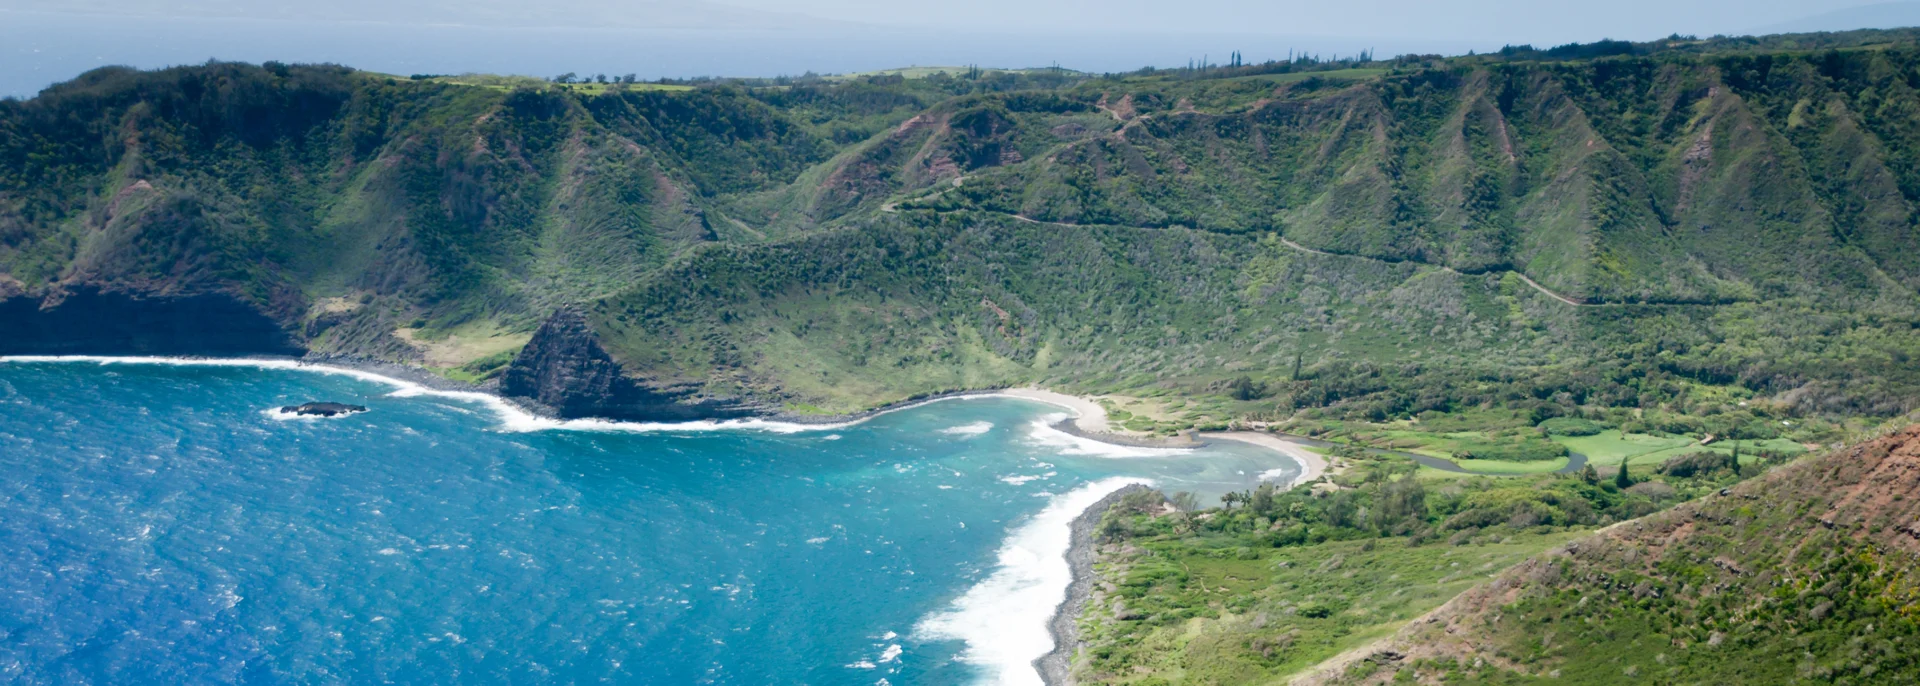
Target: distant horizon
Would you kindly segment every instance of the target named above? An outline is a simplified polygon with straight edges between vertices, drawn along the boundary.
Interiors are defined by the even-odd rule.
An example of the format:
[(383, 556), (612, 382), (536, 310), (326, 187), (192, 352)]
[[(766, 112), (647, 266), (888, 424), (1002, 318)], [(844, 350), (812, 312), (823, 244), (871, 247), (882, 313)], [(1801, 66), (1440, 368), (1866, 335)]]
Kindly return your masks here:
[(390, 74), (494, 74), (545, 78), (564, 73), (638, 74), (644, 81), (665, 78), (748, 78), (872, 72), (921, 66), (975, 66), (1000, 69), (1060, 67), (1091, 73), (1131, 72), (1146, 67), (1167, 68), (1206, 58), (1218, 63), (1237, 50), (1251, 63), (1285, 59), (1290, 52), (1331, 58), (1337, 55), (1461, 54), (1502, 47), (1464, 41), (1385, 41), (1363, 37), (1281, 36), (1242, 34), (1158, 35), (1036, 35), (1017, 32), (990, 34), (900, 30), (882, 33), (844, 32), (798, 34), (765, 30), (519, 29), (391, 24), (374, 22), (288, 22), (279, 20), (120, 18), (41, 13), (14, 13), (29, 20), (0, 23), (0, 55), (27, 67), (0, 70), (0, 97), (30, 98), (45, 88), (105, 65), (150, 69), (203, 64), (207, 61), (325, 63)]
[[(1545, 48), (1566, 43), (1534, 40), (1418, 39), (1376, 36), (1292, 35), (1257, 32), (1223, 33), (1080, 31), (1014, 25), (996, 30), (866, 26), (829, 20), (826, 28), (788, 29), (512, 27), (350, 19), (304, 20), (249, 18), (139, 16), (91, 13), (83, 6), (62, 11), (0, 9), (14, 20), (0, 25), (0, 57), (8, 66), (0, 72), (0, 97), (27, 98), (103, 65), (155, 69), (217, 61), (337, 64), (364, 71), (398, 74), (494, 74), (545, 78), (564, 73), (636, 73), (641, 79), (744, 78), (860, 73), (933, 66), (976, 66), (999, 69), (1059, 67), (1087, 73), (1122, 73), (1147, 67), (1174, 68), (1199, 60), (1220, 61), (1236, 50), (1252, 63), (1286, 59), (1291, 52), (1331, 58), (1369, 52), (1382, 58), (1410, 54), (1456, 56), (1519, 44)], [(1920, 1), (1851, 7), (1815, 16), (1806, 21), (1889, 21), (1885, 7), (1920, 15)], [(1583, 43), (1609, 39), (1647, 42), (1682, 31), (1651, 35), (1594, 36)]]

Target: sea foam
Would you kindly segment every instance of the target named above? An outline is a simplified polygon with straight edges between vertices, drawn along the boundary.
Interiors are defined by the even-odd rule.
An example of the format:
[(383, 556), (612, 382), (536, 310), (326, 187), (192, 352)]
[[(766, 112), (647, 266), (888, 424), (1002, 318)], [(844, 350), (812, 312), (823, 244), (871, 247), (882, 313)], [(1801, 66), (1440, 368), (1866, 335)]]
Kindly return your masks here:
[(940, 430), (941, 434), (969, 437), (985, 434), (994, 428), (994, 424), (984, 421), (980, 421), (952, 427)]
[[(1262, 472), (1259, 476), (1259, 481), (1276, 481), (1289, 487), (1296, 484), (1291, 483), (1304, 472), (1302, 469), (1281, 467), (1267, 470)], [(1294, 479), (1288, 479), (1288, 477), (1297, 477)]]
[(482, 392), (435, 389), (422, 384), (363, 370), (284, 359), (241, 359), (97, 356), (0, 356), (0, 363), (95, 363), (103, 365), (124, 364), (214, 367), (237, 367), (308, 372), (349, 377), (394, 388), (389, 397), (433, 397), (480, 405), (495, 413), (501, 430), (509, 432), (529, 432), (554, 430), (639, 433), (744, 430), (783, 433), (838, 430), (858, 424), (861, 420), (830, 424), (810, 424), (754, 419), (689, 421), (685, 422), (632, 422), (595, 419), (555, 419), (535, 415), (498, 396)]
[[(418, 383), (358, 369), (286, 359), (71, 355), (19, 355), (0, 357), (0, 363), (88, 363), (251, 368), (298, 371), (345, 376), (394, 388), (390, 397), (435, 397), (481, 405), (496, 414), (501, 430), (508, 432), (529, 432), (553, 430), (638, 433), (746, 430), (785, 434), (837, 430), (855, 426), (880, 415), (907, 410), (940, 401), (991, 398), (1013, 398), (1046, 403), (1047, 401), (1007, 394), (985, 393), (940, 397), (896, 406), (845, 422), (833, 423), (795, 423), (759, 419), (703, 420), (680, 422), (637, 422), (596, 419), (558, 419), (538, 416), (496, 395), (480, 392), (435, 389)], [(1139, 450), (1107, 445), (1053, 431), (1075, 441), (1075, 446), (1062, 451), (1071, 454), (1101, 454), (1098, 446), (1125, 451)], [(992, 428), (990, 423), (983, 422), (953, 428), (971, 431), (984, 423), (981, 433)], [(1070, 415), (1053, 415), (1055, 421)], [(1110, 456), (1142, 456), (1131, 454)]]
[(989, 577), (970, 588), (948, 608), (922, 619), (915, 628), (916, 638), (929, 641), (958, 640), (967, 646), (957, 658), (982, 669), (981, 683), (1008, 685), (1038, 685), (1044, 682), (1032, 663), (1055, 647), (1048, 622), (1064, 600), (1073, 575), (1065, 556), (1071, 544), (1071, 523), (1080, 514), (1106, 496), (1130, 484), (1150, 484), (1144, 479), (1116, 477), (1090, 483), (1063, 495), (1054, 496), (1045, 509), (1014, 529), (997, 552), (997, 566)]
[(1047, 415), (1030, 423), (1027, 438), (1029, 442), (1068, 455), (1115, 458), (1169, 457), (1190, 454), (1193, 450), (1181, 448), (1151, 448), (1117, 445), (1075, 435), (1054, 428), (1056, 424), (1068, 419), (1070, 415), (1057, 413)]

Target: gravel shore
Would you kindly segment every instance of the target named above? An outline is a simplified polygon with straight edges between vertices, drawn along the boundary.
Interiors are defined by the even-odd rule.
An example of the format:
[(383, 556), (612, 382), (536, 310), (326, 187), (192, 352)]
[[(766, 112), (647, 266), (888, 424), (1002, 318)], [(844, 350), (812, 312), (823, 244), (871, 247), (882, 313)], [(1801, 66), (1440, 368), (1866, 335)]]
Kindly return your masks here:
[(1136, 484), (1125, 487), (1109, 495), (1088, 508), (1071, 522), (1071, 544), (1066, 556), (1074, 577), (1065, 597), (1049, 622), (1049, 631), (1053, 639), (1054, 650), (1035, 661), (1035, 666), (1047, 686), (1065, 686), (1072, 683), (1071, 663), (1080, 646), (1077, 621), (1084, 612), (1095, 581), (1094, 569), (1096, 528), (1108, 510), (1128, 494), (1151, 490), (1145, 486)]

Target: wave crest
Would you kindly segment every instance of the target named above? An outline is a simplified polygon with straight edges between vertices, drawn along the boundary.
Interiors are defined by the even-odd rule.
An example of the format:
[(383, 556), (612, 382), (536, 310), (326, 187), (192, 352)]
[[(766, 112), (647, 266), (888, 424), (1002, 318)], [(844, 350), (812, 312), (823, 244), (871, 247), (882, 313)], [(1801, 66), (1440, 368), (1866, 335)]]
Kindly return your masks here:
[(985, 421), (979, 421), (939, 430), (942, 434), (967, 437), (982, 435), (992, 430), (995, 424)]
[(1146, 480), (1119, 476), (1090, 483), (1065, 494), (1052, 497), (1046, 508), (1011, 532), (997, 553), (997, 566), (989, 577), (970, 588), (947, 609), (923, 618), (915, 628), (916, 637), (926, 641), (959, 640), (967, 646), (956, 659), (982, 668), (982, 683), (1037, 685), (1044, 683), (1032, 662), (1054, 649), (1054, 641), (1047, 624), (1064, 600), (1073, 575), (1065, 556), (1071, 544), (1071, 521), (1108, 495), (1130, 484), (1151, 484)]

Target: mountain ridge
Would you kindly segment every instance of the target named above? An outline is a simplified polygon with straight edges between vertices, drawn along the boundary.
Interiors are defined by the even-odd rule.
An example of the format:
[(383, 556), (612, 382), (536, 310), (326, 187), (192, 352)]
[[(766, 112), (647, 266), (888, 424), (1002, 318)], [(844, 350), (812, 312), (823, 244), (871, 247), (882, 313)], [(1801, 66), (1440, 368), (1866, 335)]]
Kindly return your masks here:
[[(1431, 389), (1388, 391), (1372, 380), (1331, 396), (1296, 388), (1287, 402), (1340, 403), (1371, 396), (1396, 413), (1457, 402), (1443, 368), (1588, 374), (1587, 359), (1735, 384), (1843, 407), (1910, 408), (1913, 388), (1900, 339), (1920, 310), (1913, 204), (1920, 199), (1920, 139), (1898, 114), (1920, 104), (1909, 74), (1920, 49), (1896, 31), (1765, 39), (1578, 46), (1470, 58), (1284, 63), (1104, 76), (1048, 71), (708, 84), (681, 92), (620, 84), (501, 88), (386, 77), (331, 67), (217, 64), (152, 72), (105, 68), (30, 100), (0, 104), (0, 253), (11, 316), (30, 330), (57, 329), (63, 288), (127, 294), (136, 302), (185, 295), (230, 298), (276, 322), (297, 349), (431, 366), (459, 379), (544, 378), (512, 387), (584, 413), (690, 418), (723, 407), (844, 413), (946, 390), (1041, 382), (1091, 389), (1214, 393), (1239, 375), (1280, 383), (1297, 367), (1388, 376)], [(567, 403), (567, 379), (666, 389), (692, 405)], [(559, 330), (590, 333), (592, 348), (539, 334), (558, 312), (574, 312)], [(580, 398), (643, 397), (590, 382)], [(0, 349), (37, 353), (47, 342), (13, 336)], [(1841, 355), (1874, 361), (1870, 376), (1832, 362)], [(174, 349), (108, 336), (99, 348)]]

